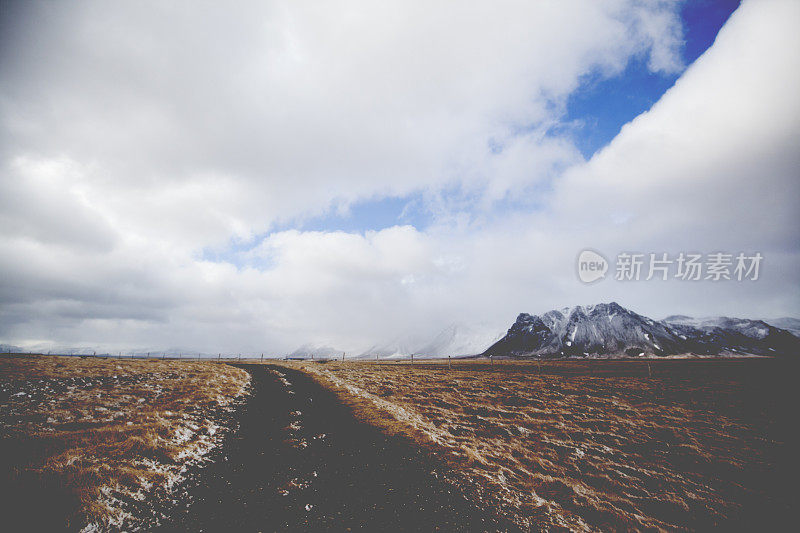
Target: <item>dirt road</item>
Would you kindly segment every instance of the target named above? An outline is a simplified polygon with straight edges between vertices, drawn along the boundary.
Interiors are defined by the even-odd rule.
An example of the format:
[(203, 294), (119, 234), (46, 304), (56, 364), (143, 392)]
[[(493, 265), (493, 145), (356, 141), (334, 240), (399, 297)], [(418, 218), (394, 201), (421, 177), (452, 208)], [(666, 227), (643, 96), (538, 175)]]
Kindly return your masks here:
[(177, 512), (173, 507), (162, 525), (162, 530), (221, 531), (340, 531), (361, 529), (367, 531), (447, 531), (516, 530), (515, 526), (488, 513), (440, 479), (439, 467), (403, 439), (386, 437), (371, 426), (358, 422), (335, 396), (301, 372), (273, 365), (240, 365), (253, 376), (253, 395), (238, 415), (240, 427), (215, 454), (213, 462), (190, 477), (187, 487), (188, 500)]

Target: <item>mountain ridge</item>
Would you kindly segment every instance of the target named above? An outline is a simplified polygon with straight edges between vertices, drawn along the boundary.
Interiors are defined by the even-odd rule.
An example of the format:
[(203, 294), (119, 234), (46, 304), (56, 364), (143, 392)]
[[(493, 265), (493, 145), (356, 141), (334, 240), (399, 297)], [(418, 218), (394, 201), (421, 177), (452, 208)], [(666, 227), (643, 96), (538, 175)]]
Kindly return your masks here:
[(550, 358), (584, 356), (638, 356), (642, 355), (663, 356), (683, 354), (710, 355), (783, 355), (800, 352), (800, 339), (788, 331), (771, 325), (764, 321), (726, 317), (693, 318), (685, 315), (671, 315), (659, 322), (625, 308), (616, 302), (549, 310), (541, 315), (520, 314), (505, 336), (482, 353), (486, 356)]

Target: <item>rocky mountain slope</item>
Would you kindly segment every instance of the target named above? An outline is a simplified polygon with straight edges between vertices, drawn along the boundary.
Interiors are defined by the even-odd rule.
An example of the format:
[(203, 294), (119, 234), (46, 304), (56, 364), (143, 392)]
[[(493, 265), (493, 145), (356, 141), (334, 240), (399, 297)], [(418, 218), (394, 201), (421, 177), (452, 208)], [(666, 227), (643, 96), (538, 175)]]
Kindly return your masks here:
[(681, 354), (717, 355), (721, 354), (782, 355), (800, 352), (800, 339), (785, 330), (770, 325), (762, 321), (721, 317), (698, 319), (680, 315), (675, 315), (659, 321), (640, 315), (613, 302), (550, 311), (541, 315), (520, 314), (506, 335), (486, 350), (483, 355), (504, 356), (535, 356), (539, 357), (668, 355)]

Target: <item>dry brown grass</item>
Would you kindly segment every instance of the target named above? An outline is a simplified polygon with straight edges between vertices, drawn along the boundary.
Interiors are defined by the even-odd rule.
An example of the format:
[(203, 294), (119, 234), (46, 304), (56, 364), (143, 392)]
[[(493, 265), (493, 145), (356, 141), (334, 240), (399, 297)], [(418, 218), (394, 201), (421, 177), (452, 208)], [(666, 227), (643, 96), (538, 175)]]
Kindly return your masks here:
[(794, 370), (776, 361), (739, 361), (652, 361), (652, 377), (648, 377), (647, 363), (614, 361), (523, 363), (454, 362), (452, 371), (444, 364), (381, 364), (359, 363), (298, 364), (347, 397), (360, 416), (391, 431), (409, 435), (454, 466), (454, 481), (472, 490), (481, 499), (528, 530), (673, 530), (742, 529), (768, 524), (781, 525), (797, 496), (790, 462), (789, 411)]
[(45, 494), (56, 500), (49, 503), (51, 511), (61, 512), (71, 530), (88, 523), (119, 526), (131, 518), (127, 510), (131, 505), (169, 487), (179, 479), (187, 464), (201, 457), (220, 439), (214, 413), (228, 406), (246, 391), (250, 376), (242, 370), (213, 363), (44, 356), (2, 356), (0, 360), (0, 471), (4, 486), (19, 490), (25, 499)]

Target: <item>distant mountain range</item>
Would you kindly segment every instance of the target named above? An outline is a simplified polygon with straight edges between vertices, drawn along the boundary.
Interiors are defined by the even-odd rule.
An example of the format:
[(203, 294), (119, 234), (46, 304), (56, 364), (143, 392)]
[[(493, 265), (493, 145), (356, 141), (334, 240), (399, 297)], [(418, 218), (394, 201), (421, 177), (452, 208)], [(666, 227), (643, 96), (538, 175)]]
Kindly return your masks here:
[[(148, 357), (146, 356), (176, 358), (180, 357), (191, 358), (216, 359), (220, 354), (216, 353), (198, 352), (186, 349), (176, 348), (141, 348), (121, 350), (115, 350), (100, 346), (80, 346), (46, 343), (37, 343), (22, 347), (9, 344), (0, 344), (0, 353), (23, 353), (86, 356), (94, 355), (101, 356), (115, 356), (119, 354), (125, 357)], [(238, 354), (226, 352), (221, 356), (235, 358)], [(242, 357), (258, 357), (258, 354), (251, 354)]]
[(342, 356), (343, 351), (326, 345), (305, 344), (297, 349), (288, 356), (292, 358), (311, 358), (313, 357), (322, 359), (337, 358)]
[(453, 323), (432, 338), (424, 339), (409, 337), (400, 337), (386, 343), (373, 346), (356, 357), (363, 359), (393, 359), (406, 358), (412, 355), (426, 358), (455, 357), (475, 355), (480, 354), (488, 346), (500, 339), (503, 335), (503, 331), (484, 324), (472, 325), (461, 323)]
[(423, 346), (417, 349), (416, 354), (429, 357), (465, 356), (479, 354), (483, 348), (496, 342), (503, 336), (502, 332), (487, 326), (469, 326), (465, 324), (453, 324), (441, 332), (433, 339)]
[(787, 317), (781, 317), (783, 318), (769, 319), (764, 319), (764, 323), (765, 322), (777, 328), (786, 330), (790, 332), (796, 336), (800, 337), (800, 319)]
[[(479, 355), (505, 357), (579, 357), (592, 356), (607, 357), (648, 355), (662, 356), (683, 354), (710, 355), (800, 355), (800, 319), (787, 317), (763, 320), (753, 320), (724, 317), (694, 318), (683, 315), (673, 315), (659, 321), (638, 314), (614, 302), (553, 310), (541, 315), (521, 313), (507, 332), (482, 324), (453, 323), (430, 339), (407, 335), (398, 337), (389, 342), (375, 345), (359, 354), (347, 353), (347, 359), (405, 359), (413, 355), (420, 358), (458, 357)], [(0, 353), (17, 352), (54, 353), (79, 355), (104, 354), (106, 349), (90, 347), (73, 347), (44, 344), (22, 347), (0, 343)], [(298, 358), (340, 358), (343, 351), (326, 344), (304, 344), (288, 356)], [(181, 354), (197, 357), (196, 353), (178, 348), (163, 350), (152, 348), (124, 352), (143, 356), (149, 353), (174, 357)], [(202, 358), (213, 358), (216, 354), (203, 353)]]
[[(800, 353), (800, 338), (791, 332), (769, 324), (765, 321), (720, 317), (698, 319), (680, 315), (674, 315), (659, 321), (637, 314), (614, 302), (553, 310), (541, 315), (520, 314), (505, 336), (484, 351), (483, 355), (510, 357), (630, 356), (650, 355), (663, 356), (681, 354), (714, 355), (787, 355)], [(783, 322), (797, 319), (778, 319)]]
[(0, 344), (0, 353), (22, 353), (24, 350), (20, 347), (15, 345), (5, 344)]

